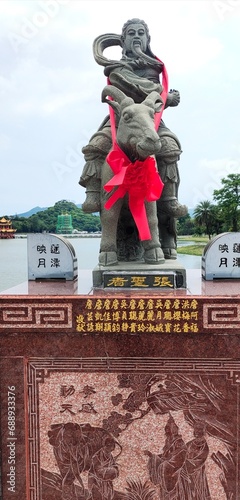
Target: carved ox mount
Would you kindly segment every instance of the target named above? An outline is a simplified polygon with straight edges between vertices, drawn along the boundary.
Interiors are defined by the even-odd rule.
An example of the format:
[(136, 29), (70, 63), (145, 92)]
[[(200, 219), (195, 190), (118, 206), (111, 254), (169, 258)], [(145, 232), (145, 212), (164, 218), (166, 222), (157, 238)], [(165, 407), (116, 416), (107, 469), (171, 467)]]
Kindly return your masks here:
[[(135, 103), (133, 99), (126, 96), (121, 90), (111, 85), (107, 85), (102, 92), (102, 102), (106, 102), (113, 108), (116, 113), (118, 118), (117, 141), (118, 145), (125, 153), (131, 161), (139, 160), (144, 161), (148, 156), (158, 154), (162, 146), (160, 140), (154, 126), (154, 117), (155, 113), (159, 112), (163, 104), (161, 97), (158, 93), (154, 91), (149, 94), (142, 103)], [(108, 99), (109, 95), (113, 100)]]
[[(108, 161), (104, 163), (102, 173), (101, 206), (101, 216), (102, 234), (99, 259), (99, 265), (109, 266), (117, 263), (119, 259), (117, 241), (119, 241), (119, 225), (125, 221), (126, 231), (126, 239), (130, 227), (134, 226), (133, 219), (138, 223), (138, 235), (140, 226), (145, 224), (141, 217), (140, 213), (146, 216), (145, 223), (148, 227), (149, 237), (143, 236), (140, 244), (145, 262), (149, 264), (164, 263), (164, 256), (159, 239), (158, 222), (156, 202), (151, 200), (157, 200), (161, 193), (160, 180), (155, 160), (153, 156), (159, 153), (161, 146), (161, 141), (155, 129), (154, 119), (155, 113), (159, 112), (163, 104), (160, 95), (156, 92), (151, 92), (142, 103), (136, 103), (116, 87), (109, 85), (104, 88), (102, 94), (102, 101), (108, 103), (115, 111), (117, 124), (116, 139), (117, 145), (114, 151), (109, 154)], [(136, 260), (135, 255), (142, 257), (141, 252), (138, 251), (139, 241), (135, 241), (132, 246), (128, 257), (123, 260)], [(129, 165), (131, 166), (130, 175), (123, 177), (120, 172), (126, 172)]]

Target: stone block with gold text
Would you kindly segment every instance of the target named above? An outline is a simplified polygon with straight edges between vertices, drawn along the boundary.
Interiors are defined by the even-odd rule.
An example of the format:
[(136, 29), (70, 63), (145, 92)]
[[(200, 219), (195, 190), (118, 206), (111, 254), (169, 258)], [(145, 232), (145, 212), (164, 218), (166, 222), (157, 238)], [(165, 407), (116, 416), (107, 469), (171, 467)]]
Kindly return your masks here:
[(1, 451), (1, 499), (42, 500), (179, 500), (238, 500), (240, 496), (239, 471), (239, 396), (240, 374), (239, 344), (240, 328), (240, 298), (178, 297), (155, 297), (112, 295), (106, 296), (56, 297), (0, 297)]

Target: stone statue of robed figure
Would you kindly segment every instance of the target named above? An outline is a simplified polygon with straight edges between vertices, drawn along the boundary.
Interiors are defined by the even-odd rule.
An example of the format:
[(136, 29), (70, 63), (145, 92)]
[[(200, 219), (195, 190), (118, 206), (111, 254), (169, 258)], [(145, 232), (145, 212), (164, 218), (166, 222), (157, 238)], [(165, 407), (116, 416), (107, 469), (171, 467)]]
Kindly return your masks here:
[[(167, 259), (176, 259), (176, 220), (187, 213), (187, 206), (179, 204), (178, 197), (179, 177), (178, 162), (181, 152), (181, 145), (175, 134), (167, 128), (162, 119), (163, 109), (179, 105), (180, 99), (179, 91), (174, 90), (168, 91), (168, 76), (164, 63), (154, 55), (150, 47), (150, 37), (148, 27), (145, 22), (139, 19), (131, 19), (124, 24), (121, 35), (109, 33), (97, 37), (93, 44), (93, 51), (96, 62), (104, 67), (104, 73), (107, 79), (102, 94), (102, 102), (108, 103), (110, 113), (82, 151), (86, 162), (79, 182), (86, 190), (86, 199), (81, 208), (87, 213), (100, 212), (102, 231), (99, 259), (99, 265), (110, 266), (116, 264), (120, 261), (144, 261), (149, 264), (162, 264)], [(122, 49), (122, 57), (119, 61), (107, 59), (103, 54), (106, 47), (120, 45)]]

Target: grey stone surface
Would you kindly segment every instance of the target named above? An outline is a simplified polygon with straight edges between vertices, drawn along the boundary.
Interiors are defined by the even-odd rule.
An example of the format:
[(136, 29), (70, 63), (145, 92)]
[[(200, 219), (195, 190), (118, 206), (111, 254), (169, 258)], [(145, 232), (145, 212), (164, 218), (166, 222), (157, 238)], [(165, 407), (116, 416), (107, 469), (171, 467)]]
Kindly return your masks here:
[(28, 253), (28, 280), (49, 279), (57, 279), (72, 280), (76, 279), (78, 272), (77, 257), (76, 259), (75, 251), (72, 245), (66, 238), (52, 234), (37, 233), (33, 234), (29, 234), (27, 243)]
[(221, 279), (240, 279), (240, 232), (227, 232), (218, 235), (211, 239), (209, 243), (205, 247), (202, 258), (202, 275), (205, 280)]
[[(164, 184), (162, 195), (157, 201), (146, 201), (147, 216), (151, 232), (151, 239), (142, 242), (140, 251), (138, 239), (133, 237), (132, 211), (128, 208), (126, 195), (119, 199), (108, 211), (104, 206), (110, 195), (106, 193), (104, 186), (113, 176), (113, 172), (105, 159), (112, 147), (112, 137), (110, 121), (107, 117), (82, 151), (86, 162), (78, 184), (86, 188), (86, 199), (82, 207), (86, 213), (100, 211), (102, 227), (102, 237), (98, 264), (110, 266), (122, 259), (127, 261), (140, 260), (144, 258), (146, 262), (151, 264), (164, 263), (165, 259), (172, 261), (177, 258), (176, 249), (176, 218), (186, 214), (188, 208), (178, 202), (178, 190), (180, 179), (178, 167), (178, 161), (181, 154), (181, 146), (178, 138), (161, 120), (157, 131), (155, 130), (154, 113), (159, 112), (164, 103), (164, 108), (177, 106), (180, 101), (180, 93), (174, 89), (164, 96), (165, 88), (161, 76), (165, 71), (164, 65), (153, 53), (150, 47), (150, 37), (148, 27), (144, 21), (137, 19), (130, 19), (123, 27), (121, 36), (110, 33), (98, 36), (93, 42), (93, 52), (96, 62), (104, 67), (104, 72), (110, 84), (103, 91), (102, 100), (113, 108), (116, 119), (117, 143), (132, 164), (137, 160), (142, 162), (151, 155), (155, 155), (157, 170)], [(103, 53), (106, 48), (114, 45), (119, 45), (123, 48), (121, 61), (108, 60)], [(124, 240), (125, 245), (118, 248)]]

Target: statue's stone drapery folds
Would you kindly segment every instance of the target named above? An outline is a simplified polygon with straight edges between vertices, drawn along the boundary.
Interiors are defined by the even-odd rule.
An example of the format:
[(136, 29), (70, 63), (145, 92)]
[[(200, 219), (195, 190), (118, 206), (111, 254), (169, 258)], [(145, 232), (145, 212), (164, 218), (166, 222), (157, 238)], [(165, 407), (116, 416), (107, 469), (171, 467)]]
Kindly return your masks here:
[[(144, 21), (137, 19), (131, 19), (124, 24), (121, 35), (110, 33), (98, 36), (93, 42), (93, 52), (96, 62), (103, 67), (107, 80), (107, 86), (103, 91), (102, 100), (110, 105), (110, 113), (82, 151), (86, 162), (79, 182), (86, 190), (86, 199), (82, 207), (85, 212), (100, 212), (102, 227), (102, 235), (99, 259), (99, 265), (113, 265), (120, 261), (138, 260), (144, 259), (147, 264), (163, 264), (166, 259), (176, 259), (176, 218), (187, 214), (187, 207), (179, 203), (178, 198), (179, 176), (178, 163), (181, 153), (181, 145), (177, 136), (167, 128), (162, 118), (162, 112), (168, 107), (178, 106), (181, 94), (175, 90), (168, 91), (168, 81), (166, 68), (162, 61), (155, 56), (150, 47), (150, 39), (148, 27)], [(138, 166), (152, 155), (155, 159), (156, 171), (164, 185), (162, 192), (153, 200), (147, 196), (147, 187), (143, 196), (144, 210), (139, 208), (141, 196), (136, 186), (134, 205), (137, 211), (147, 215), (150, 233), (149, 238), (139, 242), (139, 228), (130, 205), (130, 191), (122, 188), (126, 187), (124, 169), (129, 172), (138, 160)], [(105, 185), (116, 173), (120, 175), (118, 187), (122, 189), (122, 195), (110, 209), (105, 207), (111, 194), (106, 193)], [(118, 170), (111, 168), (108, 161), (108, 153), (118, 147), (128, 159), (128, 164), (119, 161)], [(121, 45), (123, 57), (119, 60), (110, 60), (105, 57), (104, 50), (112, 45)], [(139, 168), (136, 176), (141, 184), (142, 175)], [(146, 172), (145, 186), (149, 184), (149, 176)]]

